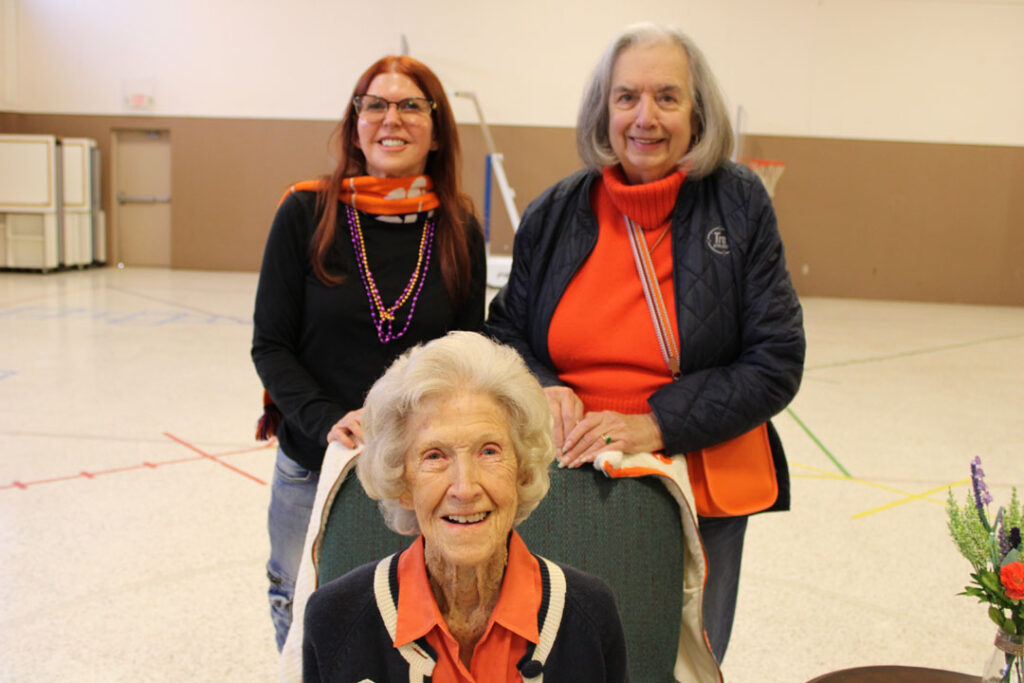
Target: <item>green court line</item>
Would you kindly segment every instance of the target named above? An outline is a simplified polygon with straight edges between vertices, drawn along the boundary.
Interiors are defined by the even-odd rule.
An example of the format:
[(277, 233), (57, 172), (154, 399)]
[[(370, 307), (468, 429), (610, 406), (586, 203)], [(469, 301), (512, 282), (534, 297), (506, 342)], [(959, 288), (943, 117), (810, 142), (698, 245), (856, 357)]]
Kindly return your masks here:
[(791, 416), (805, 432), (832, 461), (841, 472), (848, 478), (852, 478), (852, 476), (807, 426), (795, 413), (790, 407), (786, 409)]
[(843, 367), (861, 364), (882, 362), (890, 360), (963, 348), (1001, 341), (1017, 339), (1024, 337), (1022, 334), (1016, 334), (987, 338), (959, 343), (900, 352), (887, 355), (831, 363), (807, 367), (804, 371), (811, 371), (830, 368)]

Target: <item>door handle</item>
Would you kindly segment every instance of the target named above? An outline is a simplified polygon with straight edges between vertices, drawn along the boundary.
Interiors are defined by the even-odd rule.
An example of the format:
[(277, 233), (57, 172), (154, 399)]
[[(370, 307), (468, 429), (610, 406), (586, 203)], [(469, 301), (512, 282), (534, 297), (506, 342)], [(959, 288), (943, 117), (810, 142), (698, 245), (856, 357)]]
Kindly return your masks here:
[(117, 200), (119, 204), (130, 204), (134, 203), (139, 204), (146, 204), (167, 203), (171, 202), (171, 196), (139, 196), (127, 195), (120, 191), (117, 195)]

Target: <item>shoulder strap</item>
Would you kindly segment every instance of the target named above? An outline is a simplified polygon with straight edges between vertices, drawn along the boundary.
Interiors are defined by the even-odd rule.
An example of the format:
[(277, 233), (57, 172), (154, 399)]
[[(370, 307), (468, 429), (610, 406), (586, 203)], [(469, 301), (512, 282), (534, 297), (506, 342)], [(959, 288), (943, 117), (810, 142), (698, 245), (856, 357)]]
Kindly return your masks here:
[[(375, 569), (373, 587), (377, 606), (390, 638), (394, 642), (397, 625), (397, 602), (398, 592), (397, 573), (399, 552), (379, 561)], [(429, 682), (436, 664), (436, 657), (431, 647), (422, 638), (395, 648), (409, 665), (409, 683), (425, 683)]]
[(673, 378), (679, 377), (680, 372), (679, 346), (672, 328), (671, 321), (660, 290), (652, 258), (641, 230), (628, 216), (623, 215), (626, 224), (635, 263), (642, 286), (661, 352)]
[(543, 666), (553, 647), (562, 619), (566, 594), (566, 582), (564, 572), (554, 563), (542, 557), (533, 555), (538, 562), (541, 574), (543, 595), (541, 605), (537, 615), (538, 623), (539, 641), (536, 645), (530, 644), (526, 652), (517, 665), (524, 683), (543, 683)]

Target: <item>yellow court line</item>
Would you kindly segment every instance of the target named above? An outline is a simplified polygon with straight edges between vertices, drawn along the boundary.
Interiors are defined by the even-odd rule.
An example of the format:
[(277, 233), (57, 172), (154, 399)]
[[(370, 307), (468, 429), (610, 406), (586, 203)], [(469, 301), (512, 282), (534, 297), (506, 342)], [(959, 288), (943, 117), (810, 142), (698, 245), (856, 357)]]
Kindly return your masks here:
[(790, 462), (789, 464), (793, 467), (798, 467), (813, 472), (824, 475), (831, 475), (839, 479), (848, 479), (849, 477), (840, 474), (836, 474), (829, 470), (825, 470), (800, 463)]
[[(819, 469), (805, 465), (793, 463), (796, 466), (818, 473), (818, 475), (812, 477), (817, 479), (828, 479), (848, 481), (906, 496), (913, 496), (918, 495), (907, 491), (883, 484), (851, 476), (849, 477), (832, 473), (826, 470)], [(794, 475), (803, 478), (812, 478), (811, 475)]]
[(898, 506), (911, 501), (920, 499), (929, 502), (945, 505), (945, 503), (938, 503), (925, 497), (958, 486), (965, 484), (971, 481), (970, 479), (964, 479), (918, 494), (908, 494), (908, 497), (879, 507), (856, 514), (851, 517), (857, 519)]
[(794, 478), (824, 480), (851, 480), (851, 478), (837, 474), (799, 474), (791, 473), (791, 478)]
[(970, 483), (970, 478), (951, 483), (926, 492), (916, 494), (890, 486), (854, 477), (848, 477), (810, 466), (798, 463), (789, 463), (793, 466), (815, 473), (811, 475), (792, 475), (796, 477), (829, 480), (845, 480), (905, 496), (903, 499), (854, 515), (854, 520), (863, 517), (915, 500), (922, 500), (935, 504), (946, 505), (945, 501), (936, 501), (926, 497), (946, 490), (950, 488)]

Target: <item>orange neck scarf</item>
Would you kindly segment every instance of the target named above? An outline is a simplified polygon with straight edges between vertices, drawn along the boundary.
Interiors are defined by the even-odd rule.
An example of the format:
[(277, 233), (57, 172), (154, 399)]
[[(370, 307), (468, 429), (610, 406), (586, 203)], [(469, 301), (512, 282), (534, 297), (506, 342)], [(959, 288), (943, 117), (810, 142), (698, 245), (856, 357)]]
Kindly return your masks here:
[[(338, 200), (368, 214), (391, 216), (413, 214), (432, 210), (438, 207), (440, 202), (433, 190), (433, 183), (427, 175), (400, 178), (381, 178), (369, 176), (359, 176), (342, 179)], [(288, 189), (281, 202), (290, 194), (299, 191), (319, 192), (324, 186), (323, 180), (310, 180), (297, 183)]]
[(438, 196), (433, 192), (433, 184), (428, 176), (420, 175), (406, 178), (381, 178), (370, 176), (349, 177), (342, 180), (339, 197), (340, 201), (366, 213), (381, 215), (395, 215), (419, 213), (433, 209), (439, 206)]

